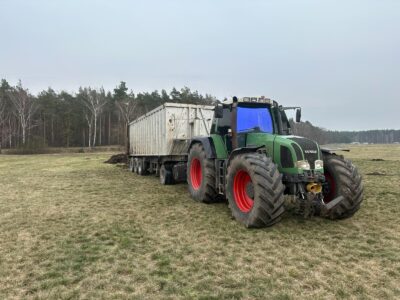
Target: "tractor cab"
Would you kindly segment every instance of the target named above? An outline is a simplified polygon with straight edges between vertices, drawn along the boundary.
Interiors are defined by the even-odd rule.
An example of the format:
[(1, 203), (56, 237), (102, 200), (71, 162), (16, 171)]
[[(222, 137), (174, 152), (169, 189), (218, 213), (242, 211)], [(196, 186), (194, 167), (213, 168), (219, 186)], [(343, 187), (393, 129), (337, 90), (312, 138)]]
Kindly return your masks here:
[[(316, 142), (300, 137), (291, 136), (291, 127), (285, 111), (289, 109), (296, 109), (296, 122), (300, 122), (301, 114), (301, 109), (298, 107), (285, 107), (279, 106), (277, 102), (264, 97), (246, 97), (239, 99), (234, 97), (231, 102), (224, 102), (216, 107), (214, 123), (210, 133), (221, 137), (223, 141), (227, 155), (231, 155), (233, 152), (250, 147), (263, 147), (267, 155), (271, 157), (278, 166), (281, 172), (285, 173), (296, 174), (302, 173), (312, 165), (315, 169), (320, 169), (324, 166), (322, 162), (315, 163), (316, 160), (320, 160), (319, 147)], [(307, 158), (311, 160), (306, 163)], [(312, 156), (308, 154), (317, 154)]]
[[(267, 98), (262, 97), (258, 98), (254, 97), (247, 97), (240, 99), (234, 97), (232, 102), (225, 101), (224, 103), (216, 107), (214, 123), (211, 130), (211, 134), (217, 134), (223, 137), (228, 154), (229, 153), (238, 148), (246, 147), (248, 145), (247, 136), (252, 133), (275, 134), (279, 134), (279, 125), (277, 121), (279, 117), (275, 110), (276, 103)], [(286, 128), (290, 127), (289, 122), (286, 123)]]

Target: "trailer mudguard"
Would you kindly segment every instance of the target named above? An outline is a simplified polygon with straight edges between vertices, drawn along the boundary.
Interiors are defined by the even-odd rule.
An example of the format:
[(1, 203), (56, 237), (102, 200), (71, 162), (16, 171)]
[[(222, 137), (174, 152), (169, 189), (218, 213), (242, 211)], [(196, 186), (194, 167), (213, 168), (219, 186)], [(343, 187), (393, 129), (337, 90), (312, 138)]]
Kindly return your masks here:
[(191, 140), (189, 147), (188, 148), (188, 154), (193, 144), (197, 143), (201, 143), (203, 146), (206, 153), (207, 158), (215, 159), (217, 157), (215, 151), (213, 142), (211, 138), (209, 137), (193, 137)]

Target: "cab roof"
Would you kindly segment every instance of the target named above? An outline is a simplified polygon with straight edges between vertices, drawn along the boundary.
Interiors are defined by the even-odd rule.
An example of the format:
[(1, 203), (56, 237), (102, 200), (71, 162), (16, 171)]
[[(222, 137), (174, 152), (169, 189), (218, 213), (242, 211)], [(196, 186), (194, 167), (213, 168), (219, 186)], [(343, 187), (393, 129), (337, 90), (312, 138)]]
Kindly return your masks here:
[(272, 100), (271, 99), (264, 96), (260, 96), (246, 97), (239, 98), (234, 96), (235, 97), (232, 97), (223, 101), (222, 104), (226, 104), (227, 105), (231, 104), (235, 102), (242, 103), (263, 103), (272, 105), (277, 106), (278, 104), (276, 101)]

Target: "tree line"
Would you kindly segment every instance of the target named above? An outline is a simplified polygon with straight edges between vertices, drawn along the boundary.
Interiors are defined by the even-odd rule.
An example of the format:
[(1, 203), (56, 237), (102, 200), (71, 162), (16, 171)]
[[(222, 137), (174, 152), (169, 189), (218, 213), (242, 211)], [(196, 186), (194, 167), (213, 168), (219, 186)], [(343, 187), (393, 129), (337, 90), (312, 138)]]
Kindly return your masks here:
[[(50, 88), (42, 91), (36, 95), (32, 95), (20, 82), (16, 86), (12, 86), (3, 78), (0, 84), (0, 148), (17, 148), (38, 149), (48, 147), (91, 147), (105, 145), (124, 145), (126, 141), (126, 128), (128, 123), (141, 115), (166, 102), (214, 105), (218, 102), (216, 98), (208, 94), (203, 95), (186, 87), (179, 90), (174, 87), (169, 93), (165, 90), (141, 93), (136, 94), (126, 86), (126, 82), (121, 82), (111, 91), (106, 91), (102, 88), (82, 87), (75, 94), (64, 91), (57, 92)], [(293, 134), (310, 138), (317, 141), (321, 144), (336, 143), (389, 143), (400, 142), (400, 130), (339, 131), (326, 130), (315, 126), (308, 122), (295, 123), (292, 121)]]
[(126, 128), (128, 123), (141, 115), (166, 102), (201, 104), (213, 104), (217, 101), (215, 97), (207, 94), (203, 95), (186, 87), (179, 90), (174, 87), (169, 93), (165, 90), (141, 93), (136, 94), (126, 86), (126, 82), (122, 82), (112, 91), (106, 91), (102, 88), (81, 87), (75, 94), (64, 91), (57, 92), (50, 88), (33, 96), (20, 82), (15, 86), (11, 86), (4, 78), (0, 85), (0, 148), (31, 148), (54, 147), (91, 147), (103, 145), (124, 145), (126, 138)]
[(307, 137), (316, 141), (321, 144), (348, 143), (358, 143), (362, 144), (366, 143), (371, 144), (379, 144), (400, 143), (400, 130), (389, 129), (381, 130), (352, 131), (336, 131), (328, 130), (315, 126), (308, 121), (298, 123), (294, 123), (291, 119), (291, 125), (293, 134), (301, 136)]

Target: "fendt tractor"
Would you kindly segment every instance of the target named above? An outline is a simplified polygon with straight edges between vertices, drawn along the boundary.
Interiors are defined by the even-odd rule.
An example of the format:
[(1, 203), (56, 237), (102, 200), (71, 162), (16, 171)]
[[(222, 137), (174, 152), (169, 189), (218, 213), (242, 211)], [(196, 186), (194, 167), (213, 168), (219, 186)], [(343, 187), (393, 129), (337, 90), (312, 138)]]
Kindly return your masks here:
[(306, 217), (319, 216), (331, 219), (341, 219), (350, 217), (358, 210), (363, 199), (363, 186), (361, 177), (354, 165), (337, 153), (346, 149), (325, 149), (310, 139), (292, 135), (290, 124), (285, 111), (293, 108), (296, 112), (296, 122), (300, 122), (301, 111), (299, 107), (281, 107), (277, 102), (264, 97), (245, 97), (240, 99), (233, 97), (231, 101), (226, 101), (215, 106), (167, 103), (153, 110), (129, 124), (128, 130), (129, 148), (129, 167), (131, 171), (141, 175), (154, 174), (159, 177), (162, 184), (170, 184), (187, 181), (190, 195), (196, 201), (209, 203), (226, 198), (234, 218), (247, 227), (261, 227), (273, 225), (280, 220), (285, 210), (291, 210)]

